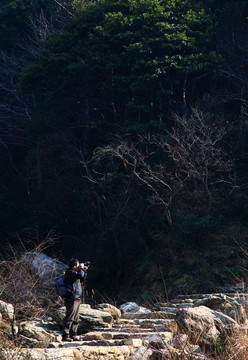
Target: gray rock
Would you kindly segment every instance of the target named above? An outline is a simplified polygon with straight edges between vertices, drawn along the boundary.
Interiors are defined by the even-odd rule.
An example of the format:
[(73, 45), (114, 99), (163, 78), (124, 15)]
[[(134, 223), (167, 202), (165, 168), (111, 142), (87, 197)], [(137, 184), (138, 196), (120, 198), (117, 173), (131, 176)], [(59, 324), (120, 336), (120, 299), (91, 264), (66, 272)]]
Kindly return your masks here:
[[(95, 329), (100, 328), (108, 328), (112, 327), (113, 318), (112, 317), (109, 313), (102, 311), (94, 309), (92, 309), (89, 307), (85, 307), (84, 305), (80, 305), (79, 324), (78, 332), (80, 333), (84, 333), (86, 331)], [(58, 325), (62, 326), (66, 311), (66, 308), (63, 306), (56, 310), (52, 315), (53, 319)]]
[(134, 302), (128, 302), (123, 304), (119, 307), (119, 308), (122, 313), (135, 313), (139, 311), (139, 305), (138, 305)]
[(119, 307), (119, 308), (122, 313), (122, 314), (131, 313), (148, 313), (152, 312), (150, 310), (138, 305), (134, 302), (128, 302), (123, 304)]
[(110, 314), (113, 318), (115, 320), (118, 322), (121, 316), (121, 311), (119, 309), (112, 305), (107, 303), (101, 303), (103, 304), (99, 304), (95, 307), (96, 309), (104, 311)]
[(19, 333), (21, 338), (22, 338), (25, 345), (28, 346), (32, 344), (32, 347), (46, 347), (48, 346), (50, 342), (54, 341), (58, 338), (57, 337), (56, 335), (52, 333), (49, 323), (43, 323), (36, 321), (24, 321), (19, 324)]
[(246, 320), (246, 313), (244, 307), (237, 301), (235, 299), (224, 294), (213, 294), (195, 302), (194, 306), (201, 306), (201, 305), (209, 307), (209, 308), (223, 313), (224, 314), (229, 316), (235, 320), (239, 323), (244, 323)]
[(27, 337), (23, 335), (19, 335), (19, 339), (20, 343), (23, 348), (44, 348), (47, 346), (42, 346), (42, 345), (38, 340), (28, 337)]
[(207, 345), (211, 344), (216, 339), (221, 335), (225, 336), (227, 327), (238, 328), (238, 324), (230, 317), (219, 312), (212, 310), (207, 307), (203, 306), (198, 307), (178, 310), (176, 318), (179, 328), (184, 331), (188, 334), (193, 338), (197, 335), (201, 334), (200, 344)]
[(86, 341), (97, 340), (104, 340), (103, 334), (101, 332), (93, 331), (94, 332), (89, 332), (84, 336), (84, 340)]
[(148, 337), (144, 339), (145, 344), (146, 344), (153, 349), (160, 350), (165, 348), (165, 344), (163, 340), (160, 336), (156, 335), (153, 334)]
[(153, 352), (152, 349), (150, 349), (144, 346), (139, 347), (129, 359), (130, 360), (149, 360)]
[(13, 305), (0, 300), (0, 312), (3, 318), (7, 320), (12, 321), (13, 319), (14, 313), (14, 309)]
[(22, 255), (21, 260), (28, 265), (30, 269), (34, 274), (38, 275), (43, 284), (49, 287), (54, 287), (54, 280), (62, 274), (68, 267), (63, 263), (57, 260), (51, 258), (43, 253), (27, 252)]

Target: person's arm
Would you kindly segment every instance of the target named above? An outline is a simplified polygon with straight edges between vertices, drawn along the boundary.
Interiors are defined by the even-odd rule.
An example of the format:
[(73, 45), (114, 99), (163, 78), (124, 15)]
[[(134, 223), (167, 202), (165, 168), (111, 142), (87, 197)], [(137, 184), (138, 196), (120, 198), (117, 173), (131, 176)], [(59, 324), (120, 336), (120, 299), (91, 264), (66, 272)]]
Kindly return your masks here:
[(67, 275), (67, 282), (69, 283), (73, 283), (75, 280), (80, 279), (82, 281), (84, 280), (85, 274), (84, 270), (81, 267), (78, 272), (73, 270), (68, 270)]

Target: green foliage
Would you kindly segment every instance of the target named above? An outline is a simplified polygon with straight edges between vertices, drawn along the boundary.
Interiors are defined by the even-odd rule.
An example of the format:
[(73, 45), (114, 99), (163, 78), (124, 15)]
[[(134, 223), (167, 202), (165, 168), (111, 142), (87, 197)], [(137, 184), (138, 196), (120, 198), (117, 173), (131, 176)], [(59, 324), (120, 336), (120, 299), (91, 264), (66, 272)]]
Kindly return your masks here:
[(175, 281), (174, 286), (176, 286), (178, 288), (179, 292), (188, 294), (197, 292), (197, 282), (196, 277), (188, 274), (184, 274), (186, 275), (183, 275), (178, 279)]
[(202, 216), (198, 214), (184, 213), (177, 215), (176, 222), (176, 232), (175, 236), (178, 248), (185, 242), (189, 244), (200, 246), (206, 242), (206, 238), (208, 234), (214, 231), (216, 234), (220, 230), (223, 219), (223, 215), (212, 215)]
[(213, 341), (213, 345), (216, 353), (218, 355), (224, 355), (226, 351), (226, 343), (225, 339), (224, 339), (220, 337), (216, 337), (218, 338), (211, 340)]
[(227, 276), (231, 279), (234, 277), (237, 279), (242, 279), (244, 275), (245, 274), (244, 269), (243, 269), (238, 265), (234, 265), (226, 269)]
[(104, 0), (95, 2), (83, 2), (75, 3), (78, 14), (64, 30), (50, 38), (40, 60), (30, 65), (23, 73), (21, 84), (23, 90), (35, 93), (38, 99), (39, 111), (48, 118), (57, 122), (57, 126), (62, 126), (66, 122), (73, 126), (93, 128), (101, 126), (106, 126), (143, 123), (152, 121), (154, 125), (166, 117), (160, 109), (174, 102), (183, 83), (185, 74), (196, 74), (211, 67), (217, 60), (212, 45), (214, 30), (214, 23), (210, 14), (197, 1), (135, 1), (131, 0), (119, 1)]

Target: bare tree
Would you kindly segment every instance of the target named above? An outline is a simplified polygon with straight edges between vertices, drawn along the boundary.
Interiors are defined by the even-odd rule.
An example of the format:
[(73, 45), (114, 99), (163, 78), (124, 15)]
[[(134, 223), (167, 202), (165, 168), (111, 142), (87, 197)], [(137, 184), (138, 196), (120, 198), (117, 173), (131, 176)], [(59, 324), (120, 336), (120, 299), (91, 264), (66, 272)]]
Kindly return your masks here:
[[(125, 179), (125, 184), (115, 196), (119, 200), (115, 204), (115, 214), (112, 228), (115, 229), (116, 222), (125, 210), (131, 195), (133, 191), (141, 186), (143, 195), (151, 206), (155, 206), (165, 213), (169, 229), (166, 239), (168, 247), (172, 250), (174, 228), (172, 212), (172, 207), (175, 198), (181, 197), (184, 201), (184, 206), (191, 211), (200, 212), (204, 215), (210, 215), (213, 205), (224, 199), (231, 190), (235, 181), (232, 160), (228, 158), (221, 145), (221, 141), (225, 134), (225, 130), (213, 121), (212, 117), (196, 109), (192, 109), (191, 116), (175, 117), (175, 126), (170, 132), (166, 131), (161, 135), (141, 137), (139, 143), (129, 143), (121, 140), (118, 145), (110, 145), (99, 149), (94, 153), (92, 171), (84, 164), (87, 171), (87, 176), (90, 181), (104, 188), (106, 180), (119, 171)], [(118, 234), (114, 234), (114, 238), (118, 238)], [(113, 199), (113, 192), (110, 197)]]
[[(110, 222), (110, 227), (113, 239), (119, 266), (117, 277), (118, 278), (123, 274), (123, 257), (117, 231), (117, 227), (118, 223), (128, 207), (129, 202), (133, 194), (134, 189), (133, 182), (133, 177), (128, 174), (123, 174), (126, 180), (122, 182), (122, 186), (116, 191), (108, 190), (108, 186), (107, 183), (114, 181), (115, 175), (118, 176), (113, 169), (109, 170), (106, 174), (98, 170), (102, 165), (102, 161), (110, 161), (111, 165), (119, 161), (126, 167), (129, 165), (125, 156), (128, 156), (127, 151), (132, 157), (130, 149), (123, 144), (121, 144), (116, 148), (109, 146), (99, 149), (92, 158), (92, 163), (88, 164), (84, 161), (82, 161), (85, 171), (85, 175), (89, 181), (93, 184), (94, 188), (93, 192), (95, 196), (99, 215), (99, 224), (95, 224), (100, 228), (102, 225), (102, 213), (104, 213), (106, 218), (108, 218)], [(91, 174), (90, 168), (93, 170)]]
[[(175, 116), (175, 126), (169, 134), (169, 140), (161, 140), (159, 145), (167, 150), (170, 157), (173, 160), (175, 172), (179, 178), (186, 179), (187, 186), (187, 190), (190, 195), (193, 207), (197, 201), (200, 209), (205, 209), (206, 213), (210, 214), (214, 202), (217, 202), (225, 197), (225, 191), (230, 192), (235, 182), (235, 177), (233, 160), (227, 155), (221, 143), (226, 133), (225, 129), (221, 125), (221, 120), (214, 121), (212, 116), (203, 112), (194, 107), (190, 116), (186, 117)], [(202, 201), (202, 206), (198, 203)]]
[(45, 41), (52, 35), (60, 31), (62, 27), (69, 23), (74, 15), (73, 10), (66, 7), (62, 4), (55, 0), (54, 0), (58, 7), (51, 9), (49, 15), (45, 15), (42, 9), (40, 13), (36, 18), (29, 16), (27, 20), (27, 30), (19, 46), (21, 50), (23, 50), (27, 58), (34, 60), (41, 57), (41, 50), (43, 50), (45, 45)]

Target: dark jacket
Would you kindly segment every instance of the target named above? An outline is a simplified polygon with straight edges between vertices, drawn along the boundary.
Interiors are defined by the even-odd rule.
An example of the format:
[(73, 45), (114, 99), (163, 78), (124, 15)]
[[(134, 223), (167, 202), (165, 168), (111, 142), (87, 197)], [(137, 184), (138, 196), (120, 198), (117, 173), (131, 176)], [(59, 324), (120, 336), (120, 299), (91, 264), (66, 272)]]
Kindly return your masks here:
[(65, 282), (67, 286), (68, 292), (66, 298), (67, 299), (82, 300), (83, 293), (82, 292), (82, 284), (81, 284), (85, 277), (85, 273), (82, 268), (81, 270), (80, 268), (79, 272), (73, 270), (69, 268), (69, 269), (66, 270), (65, 278)]

